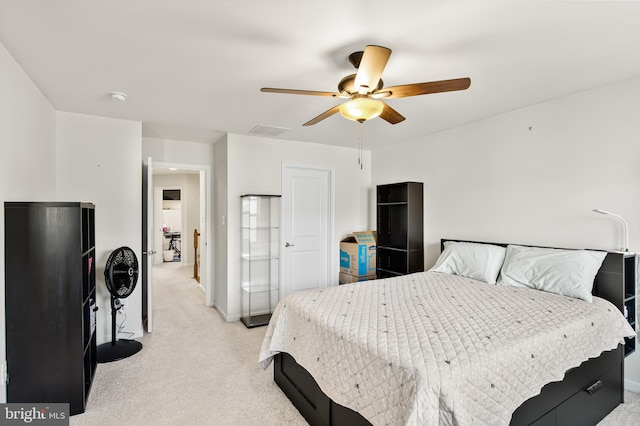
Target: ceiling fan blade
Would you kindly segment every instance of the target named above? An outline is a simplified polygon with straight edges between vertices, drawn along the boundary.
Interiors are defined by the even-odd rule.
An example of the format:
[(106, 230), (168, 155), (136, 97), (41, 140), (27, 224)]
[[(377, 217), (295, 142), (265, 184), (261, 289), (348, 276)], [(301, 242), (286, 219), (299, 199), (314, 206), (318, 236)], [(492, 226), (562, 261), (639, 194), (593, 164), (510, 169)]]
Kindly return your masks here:
[(331, 92), (316, 91), (304, 90), (289, 89), (271, 88), (262, 88), (260, 89), (262, 92), (277, 93), (290, 94), (307, 95), (322, 96), (335, 97), (339, 97), (340, 95), (339, 93)]
[(403, 116), (387, 104), (385, 102), (383, 110), (379, 116), (381, 118), (385, 120), (391, 124), (396, 124), (405, 120), (405, 117)]
[(379, 92), (383, 94), (390, 91), (390, 95), (382, 96), (387, 99), (399, 98), (427, 94), (444, 92), (462, 90), (466, 90), (470, 85), (472, 81), (468, 78), (455, 79), (429, 82), (410, 84), (384, 88)]
[(326, 111), (309, 121), (303, 124), (303, 126), (308, 126), (313, 125), (327, 118), (336, 113), (340, 110), (340, 105), (337, 105)]
[(361, 94), (371, 93), (377, 86), (391, 53), (390, 49), (381, 46), (369, 45), (365, 49), (361, 59), (355, 79), (355, 86)]

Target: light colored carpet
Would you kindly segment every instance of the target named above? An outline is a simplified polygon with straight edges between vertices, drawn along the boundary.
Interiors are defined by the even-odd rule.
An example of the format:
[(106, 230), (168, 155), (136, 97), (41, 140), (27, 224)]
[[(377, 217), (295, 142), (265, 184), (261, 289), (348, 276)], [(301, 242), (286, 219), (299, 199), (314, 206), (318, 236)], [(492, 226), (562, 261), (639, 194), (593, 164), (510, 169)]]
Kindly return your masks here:
[(604, 419), (597, 426), (636, 426), (640, 425), (640, 394), (632, 392), (625, 391), (625, 402), (617, 407)]
[[(71, 417), (70, 426), (123, 424), (128, 425), (176, 425), (180, 424), (230, 426), (259, 425), (308, 425), (273, 381), (273, 370), (264, 371), (257, 367), (258, 354), (266, 328), (247, 329), (241, 322), (225, 323), (215, 309), (203, 306), (204, 294), (196, 282), (190, 278), (192, 268), (181, 268), (179, 263), (166, 263), (154, 268), (154, 331), (142, 338), (143, 350), (129, 358), (111, 363), (99, 364), (85, 413)], [(601, 422), (598, 426), (635, 426), (640, 424), (640, 394), (626, 392), (625, 401)]]
[(71, 417), (70, 425), (176, 425), (180, 424), (199, 425), (307, 425), (303, 418), (274, 383), (272, 366), (265, 372), (257, 366), (258, 355), (266, 327), (247, 329), (241, 322), (225, 323), (215, 309), (204, 307), (204, 294), (195, 280), (190, 278), (192, 268), (180, 268), (180, 263), (166, 263), (154, 268), (154, 330), (142, 338), (143, 350), (128, 358), (111, 363), (99, 364), (89, 397), (85, 413)]

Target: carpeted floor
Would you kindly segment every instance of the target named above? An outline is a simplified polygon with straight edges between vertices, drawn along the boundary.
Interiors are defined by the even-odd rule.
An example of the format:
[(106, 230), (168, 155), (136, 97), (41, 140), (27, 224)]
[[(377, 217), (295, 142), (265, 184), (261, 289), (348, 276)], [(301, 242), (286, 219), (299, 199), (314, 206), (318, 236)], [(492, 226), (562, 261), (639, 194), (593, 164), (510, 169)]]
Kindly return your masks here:
[(141, 352), (123, 360), (98, 365), (85, 413), (71, 417), (71, 425), (264, 425), (307, 425), (305, 421), (273, 382), (273, 370), (263, 371), (257, 365), (258, 354), (265, 331), (264, 327), (248, 329), (240, 322), (225, 323), (215, 309), (204, 307), (204, 295), (196, 281), (190, 278), (192, 268), (180, 268), (180, 263), (166, 263), (154, 268), (154, 330), (142, 338), (143, 348)]
[(598, 424), (598, 426), (638, 426), (640, 423), (640, 394), (627, 391), (625, 393), (625, 403), (619, 405), (617, 408)]
[[(246, 425), (275, 426), (286, 425), (308, 425), (273, 381), (272, 366), (266, 372), (257, 367), (257, 358), (266, 327), (247, 329), (241, 322), (225, 323), (215, 309), (203, 306), (204, 294), (195, 281), (190, 278), (191, 268), (181, 268), (179, 263), (164, 263), (154, 269), (154, 331), (142, 338), (143, 350), (132, 357), (111, 363), (99, 364), (85, 413), (71, 417), (70, 426), (123, 424), (128, 425), (195, 425), (242, 426)], [(640, 424), (640, 394), (626, 392), (625, 402), (601, 422), (599, 426), (634, 426)]]

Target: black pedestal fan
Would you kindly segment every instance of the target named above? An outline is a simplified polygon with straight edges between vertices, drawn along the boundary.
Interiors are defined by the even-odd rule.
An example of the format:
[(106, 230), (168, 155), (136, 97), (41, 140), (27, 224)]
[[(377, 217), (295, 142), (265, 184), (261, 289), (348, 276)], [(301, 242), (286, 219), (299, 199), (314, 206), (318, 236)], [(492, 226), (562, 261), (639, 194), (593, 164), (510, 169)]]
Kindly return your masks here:
[(97, 362), (102, 363), (116, 361), (130, 356), (138, 352), (142, 349), (142, 344), (134, 340), (122, 339), (116, 340), (116, 319), (117, 311), (122, 307), (120, 299), (128, 297), (133, 291), (137, 282), (139, 273), (137, 257), (132, 249), (128, 247), (120, 247), (112, 252), (107, 261), (105, 268), (105, 280), (107, 288), (111, 295), (110, 299), (112, 323), (112, 341), (102, 344), (97, 347)]

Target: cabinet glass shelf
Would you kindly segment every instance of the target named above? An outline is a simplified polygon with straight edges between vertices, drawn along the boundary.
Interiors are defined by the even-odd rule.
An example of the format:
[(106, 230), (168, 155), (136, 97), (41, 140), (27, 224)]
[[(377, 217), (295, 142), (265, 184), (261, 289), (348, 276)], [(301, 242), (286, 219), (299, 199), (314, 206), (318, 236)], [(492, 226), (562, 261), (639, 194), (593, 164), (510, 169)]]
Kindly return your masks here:
[(278, 291), (278, 288), (274, 287), (273, 287), (269, 284), (243, 283), (242, 288), (243, 291), (249, 293), (258, 293), (272, 291)]
[(271, 255), (250, 255), (244, 254), (240, 257), (244, 260), (251, 261), (263, 261), (274, 260), (278, 260), (278, 258)]

